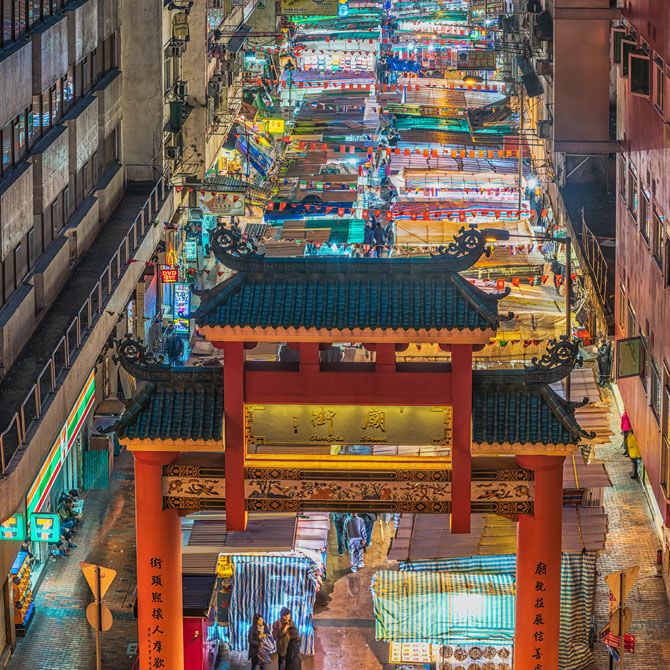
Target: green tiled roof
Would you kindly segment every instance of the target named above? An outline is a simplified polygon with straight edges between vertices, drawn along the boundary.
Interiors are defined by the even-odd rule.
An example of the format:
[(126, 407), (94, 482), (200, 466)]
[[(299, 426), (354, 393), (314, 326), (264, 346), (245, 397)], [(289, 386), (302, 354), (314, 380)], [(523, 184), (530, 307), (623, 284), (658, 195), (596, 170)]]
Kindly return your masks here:
[[(379, 266), (379, 272), (357, 273), (352, 265), (353, 272), (326, 272), (297, 274), (240, 272), (203, 297), (196, 319), (199, 326), (265, 328), (299, 328), (341, 330), (368, 329), (393, 330), (479, 330), (496, 329), (498, 322), (497, 297), (480, 290), (456, 273), (432, 272), (414, 276), (409, 273), (392, 273), (384, 266)], [(347, 269), (344, 262), (339, 269)]]
[[(504, 379), (494, 373), (479, 371), (473, 372), (473, 399), (472, 410), (473, 442), (479, 444), (516, 444), (576, 445), (583, 434), (574, 417), (574, 408), (577, 403), (569, 403), (555, 393), (547, 384), (525, 381), (523, 370), (505, 372)], [(518, 372), (518, 379), (514, 380), (514, 372)]]
[(223, 420), (223, 386), (211, 383), (177, 384), (167, 382), (155, 382), (147, 384), (137, 396), (129, 410), (113, 428), (120, 438), (144, 440), (158, 439), (169, 440), (221, 441)]

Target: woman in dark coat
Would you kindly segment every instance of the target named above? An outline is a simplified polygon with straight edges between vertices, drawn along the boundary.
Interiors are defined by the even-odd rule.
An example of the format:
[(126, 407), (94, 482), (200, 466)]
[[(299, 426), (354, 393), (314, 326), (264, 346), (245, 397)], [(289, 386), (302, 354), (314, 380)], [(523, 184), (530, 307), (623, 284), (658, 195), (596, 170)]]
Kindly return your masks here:
[(284, 670), (301, 670), (300, 644), (301, 642), (298, 630), (294, 627), (288, 628), (288, 634), (289, 640), (286, 655)]
[(262, 670), (264, 670), (264, 664), (259, 659), (259, 652), (263, 638), (269, 636), (269, 629), (267, 625), (260, 614), (255, 614), (248, 632), (248, 645), (249, 649), (248, 656), (251, 663), (251, 670), (255, 670), (257, 666)]

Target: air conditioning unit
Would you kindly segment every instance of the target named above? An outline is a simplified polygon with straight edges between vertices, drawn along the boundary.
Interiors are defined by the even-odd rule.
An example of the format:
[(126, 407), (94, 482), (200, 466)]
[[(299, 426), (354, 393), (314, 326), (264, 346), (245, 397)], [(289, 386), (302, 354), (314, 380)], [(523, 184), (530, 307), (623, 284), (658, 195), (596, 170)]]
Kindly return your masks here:
[(551, 76), (553, 73), (553, 64), (549, 61), (541, 60), (536, 62), (536, 70), (538, 75), (547, 76)]
[(165, 155), (168, 160), (179, 160), (181, 157), (181, 147), (177, 145), (170, 146), (165, 146)]
[(180, 100), (184, 100), (188, 95), (188, 81), (176, 81), (174, 88), (175, 97)]
[(552, 125), (553, 125), (551, 120), (540, 120), (537, 127), (538, 136), (543, 139), (550, 139), (552, 136)]

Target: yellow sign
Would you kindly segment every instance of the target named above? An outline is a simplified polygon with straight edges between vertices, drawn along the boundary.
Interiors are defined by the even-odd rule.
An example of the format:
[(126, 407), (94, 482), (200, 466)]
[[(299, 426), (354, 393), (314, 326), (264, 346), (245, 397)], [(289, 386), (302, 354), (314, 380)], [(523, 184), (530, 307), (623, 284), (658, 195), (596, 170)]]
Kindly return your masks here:
[(285, 123), (284, 119), (268, 119), (266, 123), (267, 123), (267, 127), (268, 133), (273, 134), (284, 134)]
[[(117, 574), (116, 570), (84, 562), (80, 562), (80, 567), (89, 586), (97, 599), (101, 599), (105, 594)], [(98, 591), (98, 579), (97, 570), (99, 570), (99, 594)]]
[(366, 406), (344, 405), (245, 405), (245, 417), (247, 445), (327, 445), (331, 444), (348, 445), (375, 444), (408, 445), (433, 445), (452, 446), (452, 408), (448, 406)]
[(621, 604), (625, 603), (626, 600), (638, 575), (640, 570), (640, 566), (633, 566), (627, 569), (603, 576), (616, 602)]
[(338, 16), (338, 4), (337, 0), (280, 0), (280, 14), (288, 16), (316, 16), (320, 15), (329, 16)]

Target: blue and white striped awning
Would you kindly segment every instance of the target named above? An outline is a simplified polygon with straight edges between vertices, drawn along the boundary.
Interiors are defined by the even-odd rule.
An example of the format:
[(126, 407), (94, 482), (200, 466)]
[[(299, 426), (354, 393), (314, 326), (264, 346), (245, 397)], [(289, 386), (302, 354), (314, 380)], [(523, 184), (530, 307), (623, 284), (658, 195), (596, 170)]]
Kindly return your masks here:
[(514, 607), (515, 593), (514, 578), (508, 574), (467, 574), (455, 572), (403, 571), (379, 571), (373, 578), (371, 587), (376, 621), (376, 639), (388, 641), (470, 644), (475, 642), (510, 643), (514, 635)]
[[(561, 616), (559, 646), (559, 670), (583, 670), (595, 662), (589, 643), (590, 620), (593, 608), (596, 568), (596, 552), (587, 552), (577, 554), (567, 553), (562, 554), (561, 586)], [(400, 562), (400, 574), (406, 573), (417, 574), (466, 574), (472, 576), (494, 575), (505, 576), (512, 580), (513, 594), (515, 587), (516, 555), (493, 555), (491, 556), (479, 556), (457, 559), (442, 559), (407, 562)], [(441, 642), (443, 638), (439, 632), (435, 634), (430, 621), (423, 629), (417, 626), (422, 636), (418, 641), (437, 643)], [(487, 625), (495, 625), (495, 621), (489, 620)], [(502, 624), (507, 625), (508, 620), (504, 618)], [(396, 598), (401, 601), (402, 597), (397, 594)], [(401, 607), (400, 601), (394, 607)], [(376, 606), (375, 614), (379, 617)], [(378, 620), (378, 637), (380, 625)]]
[(227, 633), (231, 650), (240, 651), (248, 648), (247, 634), (254, 614), (259, 613), (269, 625), (278, 619), (281, 608), (288, 607), (302, 639), (301, 653), (314, 654), (313, 608), (316, 595), (323, 581), (323, 566), (304, 556), (256, 555), (235, 555), (231, 557), (235, 568), (229, 612), (229, 627), (222, 632)]

